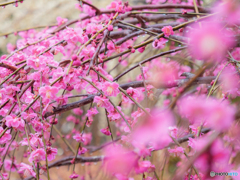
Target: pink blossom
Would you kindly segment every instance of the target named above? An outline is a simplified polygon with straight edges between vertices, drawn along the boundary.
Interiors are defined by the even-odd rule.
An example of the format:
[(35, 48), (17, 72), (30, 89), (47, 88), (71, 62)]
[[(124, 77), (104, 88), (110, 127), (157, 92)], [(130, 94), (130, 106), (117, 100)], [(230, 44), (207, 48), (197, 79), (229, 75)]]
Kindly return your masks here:
[(114, 109), (113, 105), (112, 105), (106, 97), (95, 96), (94, 98), (94, 102), (93, 100), (94, 104), (96, 102), (98, 107), (102, 107), (107, 109), (107, 111), (113, 111)]
[(94, 108), (91, 108), (88, 110), (86, 115), (89, 117), (89, 116), (93, 116), (99, 113), (98, 112), (98, 111), (96, 107), (92, 107)]
[(113, 31), (113, 25), (108, 25), (108, 31)]
[(163, 31), (164, 35), (164, 36), (169, 37), (169, 36), (174, 34), (174, 32), (172, 26), (166, 26), (161, 29)]
[(15, 172), (17, 167), (16, 162), (17, 161), (13, 162), (11, 161), (13, 160), (6, 159), (4, 162), (4, 167), (6, 171), (10, 171), (11, 170), (13, 172)]
[(174, 154), (174, 156), (179, 156), (183, 154), (184, 152), (184, 148), (180, 147), (178, 147), (174, 149), (168, 149), (168, 152)]
[[(1, 173), (2, 176), (0, 176), (0, 180), (5, 180), (5, 179), (8, 179), (8, 173)], [(2, 178), (2, 177), (4, 177)], [(4, 178), (4, 179), (3, 179)]]
[(158, 5), (160, 3), (165, 3), (165, 0), (146, 0), (147, 3), (155, 4)]
[(89, 34), (94, 34), (102, 29), (103, 29), (103, 25), (101, 24), (89, 23), (86, 28), (86, 32)]
[[(230, 149), (226, 148), (223, 143), (220, 139), (216, 139), (209, 148), (209, 150), (204, 153), (200, 156), (198, 157), (194, 164), (196, 168), (198, 168), (200, 172), (201, 172), (206, 176), (208, 176), (209, 169), (210, 169), (215, 172), (217, 172), (230, 171), (231, 167), (228, 162), (229, 162), (230, 155), (231, 153)], [(210, 140), (206, 140), (207, 142)], [(211, 162), (210, 164), (208, 163)]]
[(169, 87), (173, 86), (174, 87), (176, 85), (175, 80), (177, 80), (179, 76), (178, 75), (178, 69), (175, 62), (170, 63), (172, 62), (164, 63), (158, 62), (157, 64), (156, 62), (151, 70), (150, 80), (154, 80), (154, 84), (156, 87), (161, 86), (159, 87), (165, 86)]
[(169, 127), (170, 133), (173, 138), (177, 138), (178, 130), (178, 128), (174, 126), (173, 127)]
[(35, 57), (29, 57), (27, 60), (27, 65), (31, 67), (36, 70), (42, 69), (45, 68), (46, 64), (46, 61), (42, 59), (43, 57), (41, 56), (37, 58)]
[(80, 57), (84, 59), (82, 60), (85, 60), (92, 57), (95, 52), (95, 48), (91, 45), (89, 45), (83, 49), (80, 54)]
[[(97, 15), (96, 14), (96, 10), (86, 4), (83, 4), (83, 12), (87, 14), (92, 17), (93, 16)], [(91, 1), (87, 1), (90, 3), (91, 3)]]
[[(29, 140), (30, 144), (34, 149), (38, 147), (43, 147), (44, 145), (41, 138), (40, 137), (38, 133), (34, 134), (30, 134)], [(24, 138), (20, 143), (23, 147), (24, 145), (27, 146), (29, 145), (28, 140), (28, 138)]]
[(35, 97), (36, 96), (29, 91), (28, 90), (25, 94), (25, 98), (24, 99), (26, 103), (31, 103)]
[(74, 179), (78, 178), (80, 176), (74, 172), (72, 172), (74, 173), (70, 175), (69, 178)]
[(146, 47), (147, 46), (143, 46), (137, 49), (140, 53), (143, 53)]
[(148, 161), (141, 161), (141, 163), (140, 161), (136, 170), (137, 173), (142, 173), (146, 172), (150, 173), (154, 171), (155, 170), (155, 166), (150, 163), (152, 162)]
[(19, 117), (18, 117), (14, 115), (10, 116), (9, 114), (7, 117), (6, 115), (6, 126), (15, 128), (19, 130), (23, 131), (25, 124), (24, 120)]
[(153, 48), (157, 49), (161, 49), (165, 47), (166, 43), (167, 41), (168, 43), (168, 40), (163, 38), (159, 38), (161, 39), (155, 39), (152, 44)]
[[(139, 100), (141, 96), (140, 91), (131, 87), (126, 90), (127, 94), (133, 98), (137, 101)], [(124, 93), (123, 96), (123, 102), (126, 103), (133, 103), (131, 99), (128, 98), (130, 97), (127, 97)]]
[(56, 96), (59, 90), (57, 87), (45, 86), (46, 87), (42, 87), (39, 89), (39, 93), (43, 98), (51, 100), (56, 98)]
[(199, 126), (201, 122), (205, 122), (210, 126), (215, 129), (221, 131), (225, 131), (229, 129), (232, 124), (235, 118), (234, 118), (236, 110), (233, 106), (231, 106), (226, 102), (219, 102), (218, 100), (211, 98), (197, 97), (191, 96), (193, 97), (186, 97), (179, 101), (179, 108), (180, 112), (183, 116), (188, 118), (192, 124), (196, 122)]
[(119, 145), (115, 144), (115, 146), (109, 146), (109, 147), (105, 149), (104, 153), (106, 156), (106, 158), (104, 162), (104, 166), (105, 166), (107, 171), (112, 174), (117, 174), (128, 175), (133, 168), (137, 166), (137, 164), (138, 156), (134, 153), (124, 148)]
[(108, 96), (112, 96), (116, 97), (120, 92), (118, 88), (119, 88), (119, 87), (118, 83), (112, 82), (114, 83), (111, 83), (107, 81), (107, 82), (104, 83), (102, 89), (104, 93)]
[[(120, 119), (121, 117), (120, 113), (115, 109), (114, 110), (114, 111), (109, 112), (108, 117), (112, 120), (114, 121)], [(119, 106), (117, 106), (118, 109), (121, 113), (121, 107)]]
[(221, 84), (223, 91), (229, 93), (234, 98), (240, 95), (239, 87), (238, 89), (240, 83), (240, 79), (238, 75), (234, 66), (229, 66), (225, 68), (221, 74), (219, 79), (220, 79)]
[(21, 162), (20, 167), (18, 171), (19, 173), (23, 173), (23, 177), (26, 178), (30, 176), (30, 175), (34, 177), (36, 177), (36, 174), (32, 167), (24, 163), (22, 163)]
[(160, 109), (155, 109), (152, 113), (151, 111), (152, 117), (145, 118), (145, 121), (133, 132), (133, 136), (132, 137), (134, 142), (145, 144), (143, 145), (147, 145), (150, 143), (156, 148), (161, 148), (165, 146), (169, 143), (171, 142), (171, 138), (169, 136), (169, 132), (168, 128), (173, 125), (174, 119), (173, 120), (173, 115), (168, 111), (164, 111)]
[[(10, 130), (7, 130), (4, 134), (0, 139), (0, 144), (4, 144), (10, 141), (12, 136), (11, 137)], [(2, 134), (3, 130), (2, 126), (1, 128), (0, 126), (0, 134)]]
[(81, 134), (78, 133), (74, 135), (73, 138), (74, 139), (78, 142), (84, 142), (84, 140)]
[(73, 108), (73, 113), (77, 115), (82, 115), (83, 111), (82, 109), (78, 108), (74, 109)]
[(193, 30), (187, 35), (190, 39), (190, 43), (189, 50), (194, 58), (202, 60), (211, 60), (218, 61), (222, 60), (222, 59), (228, 48), (232, 47), (234, 43), (232, 38), (231, 37), (232, 35), (224, 29), (223, 28), (223, 27), (216, 23), (211, 21), (207, 22), (205, 22), (202, 26), (202, 28), (196, 27), (197, 26), (199, 26), (199, 24), (195, 25)]
[(82, 136), (83, 139), (83, 143), (85, 146), (90, 144), (92, 139), (92, 133), (84, 133)]
[(37, 163), (38, 162), (43, 161), (41, 160), (45, 160), (45, 156), (46, 154), (43, 148), (39, 148), (41, 149), (37, 149), (33, 151), (30, 155), (29, 160), (28, 158), (29, 162), (31, 162), (32, 164), (33, 161)]
[(78, 120), (75, 116), (71, 115), (70, 115), (65, 119), (70, 122), (76, 123)]
[(108, 127), (107, 128), (101, 129), (101, 132), (106, 135), (109, 136), (111, 135), (111, 133)]
[(229, 24), (236, 24), (240, 22), (239, 15), (240, 17), (240, 3), (238, 1), (232, 0), (228, 0), (218, 3), (213, 9), (214, 13), (217, 13), (217, 17), (225, 19)]
[(50, 161), (54, 160), (56, 155), (57, 155), (57, 149), (56, 148), (48, 147), (46, 148), (47, 156), (48, 161)]
[(67, 22), (68, 20), (69, 19), (58, 17), (56, 18), (58, 25), (59, 26)]
[(78, 151), (78, 153), (79, 155), (84, 154), (88, 151), (85, 147), (80, 147)]

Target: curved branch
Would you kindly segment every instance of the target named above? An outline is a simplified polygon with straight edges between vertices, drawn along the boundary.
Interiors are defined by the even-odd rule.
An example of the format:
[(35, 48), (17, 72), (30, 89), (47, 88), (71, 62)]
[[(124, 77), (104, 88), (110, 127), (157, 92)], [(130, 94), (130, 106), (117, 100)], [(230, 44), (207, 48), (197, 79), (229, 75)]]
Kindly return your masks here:
[[(74, 156), (69, 156), (56, 161), (48, 165), (49, 169), (55, 167), (70, 165), (73, 163), (71, 161), (76, 157)], [(80, 163), (93, 162), (97, 162), (102, 161), (106, 158), (103, 156), (97, 156), (87, 157), (77, 156), (76, 160), (75, 158), (75, 163)], [(179, 143), (181, 143), (185, 142), (189, 140), (189, 138), (195, 138), (194, 134), (189, 134), (185, 136), (177, 139), (176, 141)], [(93, 152), (103, 148), (108, 145), (112, 144), (112, 142), (109, 142), (93, 149), (91, 152)], [(175, 142), (171, 142), (166, 146), (160, 149), (153, 150), (155, 151), (170, 147), (177, 144)], [(205, 128), (201, 130), (201, 133), (205, 134), (211, 131), (211, 129), (209, 128)], [(24, 180), (29, 180), (33, 178), (34, 177), (29, 177)]]
[(95, 6), (87, 2), (82, 0), (78, 0), (80, 2), (81, 1), (82, 3), (87, 5), (91, 7), (95, 10), (96, 10), (96, 14), (99, 15), (97, 14), (101, 14), (101, 10), (99, 9)]
[(0, 67), (6, 68), (12, 71), (14, 71), (18, 69), (17, 67), (3, 63), (0, 63)]
[(25, 0), (16, 0), (14, 1), (3, 3), (0, 4), (1, 7), (4, 7), (8, 5), (17, 3), (20, 2), (21, 3)]
[(180, 51), (186, 48), (186, 46), (184, 47), (182, 47), (171, 50), (164, 52), (162, 52), (156, 55), (142, 61), (138, 63), (132, 67), (128, 69), (116, 77), (115, 77), (113, 81), (116, 81), (129, 72), (134, 69), (138, 67), (140, 65), (138, 64), (143, 64), (150, 61), (162, 56), (167, 55), (165, 54), (169, 54)]
[[(85, 105), (91, 103), (94, 99), (94, 97), (99, 95), (101, 94), (96, 94), (98, 95), (92, 95), (79, 101), (72, 103), (70, 103), (54, 109), (52, 112), (48, 112), (43, 116), (46, 118), (53, 115), (58, 114), (74, 109)], [(145, 83), (153, 85), (157, 84), (159, 85), (155, 88), (169, 88), (176, 87), (180, 86), (189, 81), (189, 78), (184, 78), (186, 79), (181, 79), (171, 82), (170, 82), (167, 84), (160, 84), (157, 82), (156, 81), (146, 80)], [(144, 82), (142, 81), (136, 81), (132, 82), (120, 85), (120, 87), (126, 90), (127, 89), (130, 87), (136, 88), (139, 87), (144, 87)], [(210, 76), (208, 77), (200, 77), (196, 79), (193, 83), (194, 84), (208, 84), (217, 77), (213, 76)]]

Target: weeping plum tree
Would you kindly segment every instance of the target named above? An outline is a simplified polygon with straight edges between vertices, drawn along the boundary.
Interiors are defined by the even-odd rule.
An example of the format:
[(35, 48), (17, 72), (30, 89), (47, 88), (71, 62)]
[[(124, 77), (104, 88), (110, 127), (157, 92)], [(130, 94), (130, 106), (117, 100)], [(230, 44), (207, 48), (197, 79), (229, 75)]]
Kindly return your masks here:
[[(78, 163), (100, 163), (99, 172), (103, 171), (105, 176), (98, 179), (112, 179), (127, 180), (140, 178), (148, 180), (163, 179), (207, 179), (222, 172), (232, 173), (233, 179), (237, 179), (238, 169), (237, 156), (239, 152), (239, 94), (239, 68), (240, 50), (239, 46), (240, 4), (237, 0), (220, 1), (207, 7), (203, 0), (148, 0), (142, 5), (131, 5), (127, 2), (113, 1), (104, 9), (100, 9), (89, 1), (79, 0), (74, 8), (79, 10), (80, 18), (72, 20), (58, 17), (55, 25), (40, 29), (32, 28), (0, 35), (8, 37), (12, 34), (19, 35), (15, 46), (8, 46), (9, 54), (2, 55), (0, 61), (0, 151), (1, 155), (0, 166), (0, 180), (13, 179), (13, 172), (21, 179), (52, 179), (55, 167), (59, 167), (68, 174), (69, 179), (88, 179), (88, 175), (79, 173)], [(92, 133), (108, 137), (106, 142), (97, 145), (92, 142)], [(59, 127), (65, 121), (69, 121), (74, 125), (68, 133), (63, 135)], [(28, 1), (17, 0), (0, 5), (4, 7), (10, 4), (23, 6)], [(95, 121), (99, 121), (98, 133), (92, 127)], [(69, 152), (58, 153), (59, 147)], [(63, 114), (68, 112), (68, 118), (62, 118)], [(92, 156), (92, 152), (97, 152), (99, 156)], [(153, 156), (159, 152), (161, 156)], [(174, 170), (168, 171), (174, 165)], [(173, 163), (174, 158), (178, 160)]]

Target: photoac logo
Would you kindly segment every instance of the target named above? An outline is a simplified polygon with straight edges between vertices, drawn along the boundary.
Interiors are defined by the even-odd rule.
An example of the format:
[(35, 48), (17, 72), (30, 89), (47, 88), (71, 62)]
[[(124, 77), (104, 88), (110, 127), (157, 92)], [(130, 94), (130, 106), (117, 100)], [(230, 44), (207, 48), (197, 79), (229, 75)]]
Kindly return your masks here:
[(210, 174), (211, 177), (214, 177), (215, 176), (215, 172), (211, 171)]

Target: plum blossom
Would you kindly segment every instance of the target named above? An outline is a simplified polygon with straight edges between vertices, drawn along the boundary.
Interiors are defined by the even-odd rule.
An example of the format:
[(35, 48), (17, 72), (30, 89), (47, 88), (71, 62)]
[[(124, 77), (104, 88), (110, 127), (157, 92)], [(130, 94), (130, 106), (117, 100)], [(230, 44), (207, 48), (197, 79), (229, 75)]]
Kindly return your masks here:
[(74, 179), (78, 178), (80, 176), (74, 172), (72, 172), (74, 173), (70, 175), (69, 178)]
[(23, 131), (25, 124), (24, 120), (19, 117), (18, 117), (14, 115), (10, 115), (6, 116), (6, 126), (11, 127), (12, 127), (21, 131)]
[(94, 104), (96, 102), (98, 107), (102, 107), (106, 109), (106, 110), (111, 112), (112, 110), (113, 112), (114, 108), (113, 106), (105, 96), (104, 97), (96, 96), (94, 98), (94, 102), (93, 100)]
[(78, 133), (74, 135), (73, 138), (74, 139), (78, 142), (84, 142), (84, 140), (81, 134)]
[[(137, 101), (140, 100), (141, 96), (140, 91), (131, 87), (126, 90), (127, 94)], [(126, 103), (133, 103), (131, 99), (129, 99), (129, 97), (124, 94), (123, 95), (123, 102)]]
[(240, 22), (239, 15), (240, 17), (240, 5), (239, 1), (233, 0), (224, 0), (226, 1), (222, 1), (219, 3), (212, 9), (214, 13), (217, 13), (217, 17), (223, 18), (230, 24), (236, 24)]
[[(0, 138), (0, 144), (4, 144), (11, 140), (12, 137), (10, 133), (10, 130), (7, 130), (5, 134)], [(0, 133), (1, 135), (4, 130), (1, 126), (0, 128)]]
[(20, 167), (18, 171), (19, 173), (23, 173), (24, 178), (26, 178), (30, 176), (30, 175), (34, 177), (36, 177), (36, 173), (35, 172), (31, 166), (24, 163), (22, 163), (21, 162)]
[(46, 87), (42, 87), (39, 89), (39, 93), (43, 98), (51, 100), (49, 99), (55, 99), (57, 94), (59, 90), (57, 87), (45, 86)]
[(117, 174), (128, 175), (133, 168), (137, 166), (138, 156), (134, 153), (124, 148), (119, 145), (115, 144), (115, 146), (110, 146), (104, 150), (106, 156), (106, 160), (104, 162), (104, 166), (105, 166), (107, 171), (112, 174)]
[[(41, 139), (39, 134), (37, 133), (35, 134), (30, 134), (29, 140), (30, 144), (34, 149), (38, 147), (44, 147), (44, 145), (42, 139)], [(20, 143), (23, 147), (24, 145), (26, 146), (30, 145), (28, 143), (28, 138), (24, 138)]]
[(58, 25), (59, 26), (67, 22), (68, 20), (69, 19), (58, 17), (56, 18)]
[(109, 96), (113, 96), (116, 97), (120, 92), (118, 88), (119, 88), (119, 84), (114, 82), (112, 83), (111, 83), (107, 81), (107, 82), (104, 83), (102, 87), (102, 89), (105, 94), (105, 95)]
[(161, 29), (163, 31), (164, 35), (164, 36), (169, 37), (169, 36), (174, 34), (172, 26), (166, 26)]
[(111, 133), (108, 127), (107, 128), (101, 129), (101, 132), (106, 135), (109, 136), (111, 135)]
[(194, 58), (202, 60), (220, 61), (223, 57), (227, 50), (234, 45), (234, 42), (232, 38), (231, 39), (232, 34), (225, 29), (219, 24), (215, 22), (211, 21), (206, 21), (202, 28), (197, 28), (199, 27), (194, 26), (194, 29), (186, 36), (190, 39), (190, 43), (189, 50)]
[(165, 146), (172, 141), (169, 135), (169, 131), (168, 128), (172, 126), (174, 121), (173, 115), (172, 115), (170, 111), (163, 110), (159, 109), (156, 109), (151, 112), (152, 116), (145, 119), (145, 120), (133, 133), (132, 138), (135, 145), (136, 146), (137, 146), (141, 143), (142, 144), (147, 145), (151, 143), (154, 148), (160, 148)]
[(155, 39), (152, 44), (153, 48), (157, 49), (161, 49), (165, 47), (165, 46), (168, 41), (167, 39), (161, 38), (159, 39)]
[(85, 146), (90, 144), (92, 139), (92, 133), (84, 133), (82, 136), (83, 139), (83, 143)]
[(220, 79), (221, 84), (223, 91), (230, 94), (234, 98), (240, 95), (239, 87), (240, 83), (240, 79), (238, 75), (234, 66), (228, 66), (230, 67), (226, 67), (221, 74), (219, 79)]
[[(108, 117), (111, 118), (109, 119), (114, 121), (120, 119), (121, 117), (120, 113), (115, 109), (114, 110), (114, 111), (109, 112)], [(117, 108), (121, 113), (121, 107), (119, 106), (117, 106)]]
[(35, 161), (33, 162), (39, 162), (43, 160), (45, 160), (45, 156), (46, 154), (43, 148), (39, 148), (41, 149), (37, 149), (33, 151), (30, 155), (29, 160), (28, 158), (29, 162), (33, 163), (31, 162)]
[(150, 163), (152, 162), (148, 161), (142, 161), (140, 162), (139, 163), (137, 168), (136, 169), (137, 174), (138, 173), (142, 173), (146, 172), (150, 173), (154, 171), (155, 170), (155, 166)]
[(47, 61), (43, 60), (43, 56), (39, 56), (41, 57), (29, 57), (27, 60), (27, 65), (31, 67), (36, 70), (42, 69), (45, 68), (46, 64), (46, 62)]
[(108, 25), (108, 31), (113, 31), (113, 25)]
[(57, 155), (57, 149), (56, 148), (48, 147), (46, 148), (47, 156), (48, 161), (50, 161), (54, 160), (56, 155)]
[(85, 147), (80, 147), (78, 151), (78, 153), (79, 155), (84, 154), (88, 151)]
[(213, 98), (198, 97), (190, 96), (191, 97), (186, 97), (182, 99), (179, 102), (179, 106), (180, 114), (185, 117), (188, 118), (191, 124), (195, 124), (195, 123), (199, 125), (203, 122), (206, 122), (206, 126), (207, 125), (217, 130), (222, 131), (226, 131), (232, 124), (234, 120), (236, 109), (232, 106), (230, 105), (226, 102), (220, 102), (217, 100)]
[(14, 161), (7, 159), (4, 161), (4, 167), (6, 171), (10, 171), (11, 170), (13, 172), (15, 172), (17, 167), (18, 167), (15, 160)]
[(172, 154), (174, 154), (174, 156), (179, 156), (183, 154), (184, 152), (184, 148), (180, 147), (176, 147), (175, 149), (168, 149), (168, 152)]

